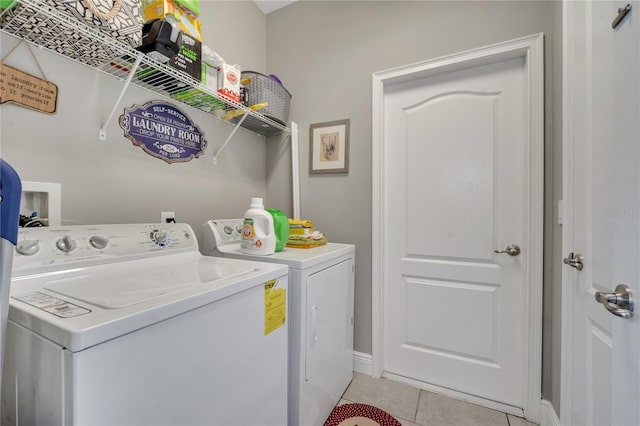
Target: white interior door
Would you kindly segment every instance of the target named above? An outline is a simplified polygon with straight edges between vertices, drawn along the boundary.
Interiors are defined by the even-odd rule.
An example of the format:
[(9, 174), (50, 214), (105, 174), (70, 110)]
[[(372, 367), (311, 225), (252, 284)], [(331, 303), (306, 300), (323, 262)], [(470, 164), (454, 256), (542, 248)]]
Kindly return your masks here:
[[(576, 2), (565, 2), (565, 181), (564, 192), (568, 210), (564, 239), (565, 253), (573, 253), (573, 268), (566, 266), (563, 279), (563, 370), (564, 375), (561, 414), (562, 424), (589, 425), (640, 425), (640, 319), (638, 313), (627, 319), (615, 315), (594, 299), (597, 292), (612, 293), (618, 284), (626, 284), (632, 291), (636, 300), (640, 291), (639, 259), (640, 249), (640, 1), (631, 1), (632, 11), (614, 31), (612, 23), (618, 14), (618, 8), (624, 8), (628, 1)], [(579, 253), (583, 258), (583, 269), (578, 271), (575, 259)]]
[[(541, 268), (541, 263), (531, 262), (539, 244), (538, 235), (531, 235), (531, 180), (541, 171), (532, 166), (532, 139), (530, 72), (530, 57), (523, 53), (502, 57), (494, 53), (483, 60), (470, 60), (448, 72), (437, 72), (418, 78), (406, 77), (398, 83), (385, 85), (382, 106), (383, 147), (381, 191), (384, 199), (380, 247), (383, 261), (381, 294), (384, 306), (382, 324), (384, 375), (407, 378), (442, 389), (449, 389), (521, 409), (527, 397), (529, 352), (540, 350), (529, 346), (530, 326), (529, 291), (531, 269)], [(520, 253), (495, 253), (513, 244), (519, 246)]]

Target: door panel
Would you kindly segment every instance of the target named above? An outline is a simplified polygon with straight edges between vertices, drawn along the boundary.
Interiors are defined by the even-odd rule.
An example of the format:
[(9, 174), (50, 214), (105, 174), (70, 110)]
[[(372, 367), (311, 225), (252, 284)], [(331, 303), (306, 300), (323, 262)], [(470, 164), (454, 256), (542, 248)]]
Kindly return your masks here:
[[(434, 99), (428, 99), (418, 105), (404, 108), (406, 123), (400, 124), (407, 132), (407, 171), (408, 255), (415, 255), (477, 259), (487, 261), (493, 261), (493, 228), (494, 206), (493, 194), (494, 182), (493, 170), (496, 135), (494, 119), (498, 101), (497, 94), (451, 92), (441, 94)], [(464, 124), (451, 117), (464, 117)]]
[[(463, 358), (470, 362), (497, 363), (495, 339), (497, 323), (495, 315), (497, 296), (497, 286), (429, 280), (407, 279), (406, 314), (406, 332), (405, 345), (414, 349), (432, 353), (442, 357)], [(457, 321), (440, 321), (451, 313), (451, 305), (441, 301), (454, 300), (459, 317)], [(459, 339), (461, 335), (469, 336), (465, 339)]]
[(587, 351), (588, 357), (589, 369), (594, 373), (591, 381), (588, 385), (589, 401), (589, 406), (593, 407), (598, 406), (600, 409), (589, 412), (591, 419), (587, 419), (587, 424), (600, 425), (605, 425), (610, 424), (611, 418), (610, 403), (602, 404), (602, 401), (609, 401), (611, 397), (611, 365), (612, 341), (611, 334), (605, 330), (601, 329), (598, 325), (590, 322), (589, 338)]
[(525, 257), (493, 253), (514, 242), (526, 249), (527, 218), (523, 212), (528, 199), (528, 136), (525, 123), (528, 99), (525, 93), (525, 63), (522, 57), (397, 84), (385, 89), (385, 139), (389, 141), (384, 162), (388, 172), (384, 182), (388, 206), (385, 221), (385, 242), (383, 250), (386, 261), (383, 289), (384, 305), (384, 368), (387, 372), (519, 407), (523, 406), (525, 311)]

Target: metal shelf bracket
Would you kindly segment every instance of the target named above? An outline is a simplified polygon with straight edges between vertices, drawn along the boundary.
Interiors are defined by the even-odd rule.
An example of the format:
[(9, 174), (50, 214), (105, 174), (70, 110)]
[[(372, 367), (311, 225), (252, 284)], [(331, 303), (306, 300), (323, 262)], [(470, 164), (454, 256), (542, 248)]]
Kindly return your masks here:
[(141, 62), (144, 55), (141, 53), (138, 54), (135, 62), (133, 66), (130, 70), (120, 94), (115, 102), (111, 111), (107, 118), (100, 128), (99, 131), (99, 140), (106, 141), (107, 137), (106, 133), (106, 129), (111, 120), (127, 89)]
[(229, 135), (226, 140), (220, 147), (214, 155), (213, 158), (213, 164), (216, 165), (217, 163), (218, 158), (221, 153), (225, 148), (232, 138), (238, 129), (242, 124), (247, 117), (248, 115), (246, 112), (238, 122), (231, 133)]

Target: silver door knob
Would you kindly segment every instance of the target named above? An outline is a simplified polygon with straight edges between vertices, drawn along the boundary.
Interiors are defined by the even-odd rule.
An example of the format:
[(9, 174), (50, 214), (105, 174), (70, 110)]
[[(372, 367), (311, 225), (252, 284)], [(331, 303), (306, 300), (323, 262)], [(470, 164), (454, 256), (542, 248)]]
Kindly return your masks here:
[(620, 283), (615, 289), (615, 293), (595, 292), (595, 298), (599, 303), (603, 304), (608, 311), (617, 316), (627, 319), (632, 317), (635, 305), (635, 301), (632, 297), (632, 293), (628, 286)]
[(578, 254), (570, 253), (569, 256), (563, 259), (563, 263), (567, 265), (575, 268), (578, 270), (582, 270), (584, 266), (584, 257), (580, 254)]
[(506, 253), (507, 254), (511, 256), (518, 256), (521, 252), (521, 248), (516, 244), (510, 244), (503, 250), (494, 250), (495, 253), (500, 254)]

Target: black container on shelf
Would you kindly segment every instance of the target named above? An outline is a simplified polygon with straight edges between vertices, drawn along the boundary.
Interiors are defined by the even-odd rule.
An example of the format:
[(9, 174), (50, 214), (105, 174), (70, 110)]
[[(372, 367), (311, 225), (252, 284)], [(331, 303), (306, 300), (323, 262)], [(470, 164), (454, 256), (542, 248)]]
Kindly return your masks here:
[(137, 49), (159, 61), (165, 63), (173, 58), (179, 53), (182, 40), (180, 29), (166, 20), (156, 19), (143, 24), (143, 33), (142, 44)]

